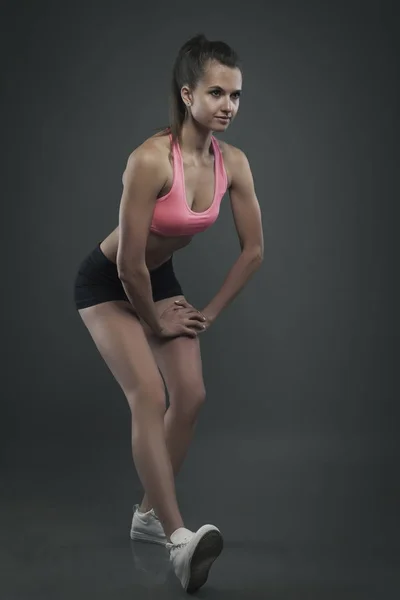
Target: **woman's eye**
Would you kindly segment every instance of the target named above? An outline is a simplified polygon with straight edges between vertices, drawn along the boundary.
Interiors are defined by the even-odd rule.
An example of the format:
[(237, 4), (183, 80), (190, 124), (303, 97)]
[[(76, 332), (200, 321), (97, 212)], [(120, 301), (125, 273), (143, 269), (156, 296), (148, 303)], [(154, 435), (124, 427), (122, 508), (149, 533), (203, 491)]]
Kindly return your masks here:
[[(214, 90), (210, 92), (212, 93), (210, 94), (214, 95), (216, 94), (217, 96), (220, 95), (221, 92), (218, 90)], [(240, 98), (240, 93), (235, 93), (234, 92), (233, 97), (236, 99)]]

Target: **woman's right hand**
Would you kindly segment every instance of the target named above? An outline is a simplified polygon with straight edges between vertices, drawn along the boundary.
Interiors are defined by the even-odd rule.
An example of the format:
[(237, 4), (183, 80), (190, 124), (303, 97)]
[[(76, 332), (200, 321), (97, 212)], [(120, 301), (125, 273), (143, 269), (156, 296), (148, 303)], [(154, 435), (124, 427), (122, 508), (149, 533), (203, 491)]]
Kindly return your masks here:
[(203, 316), (193, 308), (186, 308), (172, 304), (163, 312), (159, 318), (161, 329), (160, 333), (158, 335), (162, 338), (173, 338), (181, 336), (197, 337), (198, 332), (203, 330), (205, 328)]

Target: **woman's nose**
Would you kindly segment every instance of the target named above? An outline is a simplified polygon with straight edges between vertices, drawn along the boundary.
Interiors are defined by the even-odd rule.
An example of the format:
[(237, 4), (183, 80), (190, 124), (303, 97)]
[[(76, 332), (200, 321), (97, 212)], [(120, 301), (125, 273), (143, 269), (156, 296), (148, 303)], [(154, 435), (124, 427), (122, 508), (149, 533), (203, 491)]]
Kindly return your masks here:
[(224, 100), (222, 108), (230, 113), (232, 112), (232, 103), (230, 98)]

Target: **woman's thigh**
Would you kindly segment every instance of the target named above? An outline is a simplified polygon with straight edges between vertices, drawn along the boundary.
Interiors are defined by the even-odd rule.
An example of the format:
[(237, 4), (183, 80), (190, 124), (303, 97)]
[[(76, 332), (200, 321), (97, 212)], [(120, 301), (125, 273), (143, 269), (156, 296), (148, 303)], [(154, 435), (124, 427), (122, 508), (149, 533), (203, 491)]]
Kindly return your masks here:
[[(168, 391), (171, 405), (182, 404), (182, 410), (186, 407), (191, 409), (203, 401), (205, 396), (205, 387), (203, 377), (201, 353), (199, 336), (193, 338), (186, 336), (182, 336), (171, 339), (161, 339), (156, 337), (146, 324), (144, 330), (157, 364), (164, 378)], [(179, 299), (186, 299), (181, 295), (161, 300), (155, 303), (159, 316), (170, 304)]]
[(165, 409), (165, 400), (164, 385), (153, 354), (139, 319), (128, 302), (120, 300), (102, 303), (79, 310), (80, 315), (102, 357), (125, 394), (131, 407), (134, 399), (138, 395), (151, 397), (156, 402)]

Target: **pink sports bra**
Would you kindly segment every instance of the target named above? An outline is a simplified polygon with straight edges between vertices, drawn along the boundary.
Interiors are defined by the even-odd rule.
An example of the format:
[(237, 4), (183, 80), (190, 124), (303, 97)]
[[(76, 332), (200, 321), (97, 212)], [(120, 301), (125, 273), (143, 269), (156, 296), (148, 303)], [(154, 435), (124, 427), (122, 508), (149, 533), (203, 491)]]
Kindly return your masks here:
[[(221, 201), (227, 189), (227, 176), (221, 151), (216, 139), (212, 135), (211, 139), (214, 153), (214, 197), (211, 206), (205, 211), (199, 213), (191, 210), (186, 201), (182, 155), (178, 142), (172, 145), (173, 161), (173, 183), (170, 191), (157, 200), (154, 211), (150, 231), (165, 236), (189, 236), (204, 231), (214, 223), (218, 217)], [(168, 135), (172, 144), (172, 134)]]

